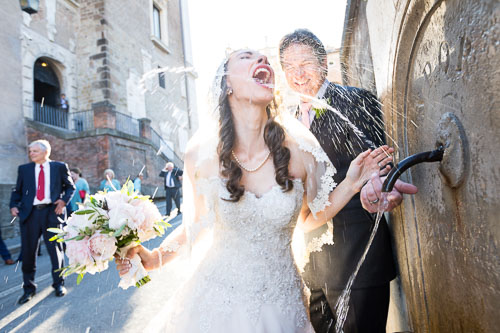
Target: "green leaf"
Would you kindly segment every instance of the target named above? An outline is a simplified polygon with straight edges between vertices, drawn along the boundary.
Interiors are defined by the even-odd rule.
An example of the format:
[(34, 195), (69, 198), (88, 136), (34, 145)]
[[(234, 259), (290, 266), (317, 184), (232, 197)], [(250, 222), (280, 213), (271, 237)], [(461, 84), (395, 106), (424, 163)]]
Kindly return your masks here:
[(84, 274), (82, 273), (80, 273), (77, 278), (77, 285), (79, 285), (83, 278)]
[(60, 243), (64, 242), (64, 239), (60, 238), (59, 239), (58, 237), (57, 242)]
[(86, 237), (83, 235), (78, 235), (80, 236), (76, 236), (75, 239), (76, 240), (78, 241), (83, 239)]
[(114, 232), (113, 236), (116, 237), (120, 235), (124, 229), (126, 225), (127, 224), (123, 224), (119, 229)]
[(134, 185), (132, 181), (128, 180), (126, 183), (127, 187), (128, 195), (131, 195), (134, 191)]
[(63, 233), (64, 231), (62, 229), (58, 228), (48, 228), (47, 231), (57, 234)]
[(89, 209), (87, 210), (79, 210), (74, 213), (78, 215), (83, 215), (90, 214), (94, 212), (94, 210)]
[(53, 241), (57, 239), (58, 239), (58, 235), (56, 235), (52, 237), (48, 240), (50, 241)]

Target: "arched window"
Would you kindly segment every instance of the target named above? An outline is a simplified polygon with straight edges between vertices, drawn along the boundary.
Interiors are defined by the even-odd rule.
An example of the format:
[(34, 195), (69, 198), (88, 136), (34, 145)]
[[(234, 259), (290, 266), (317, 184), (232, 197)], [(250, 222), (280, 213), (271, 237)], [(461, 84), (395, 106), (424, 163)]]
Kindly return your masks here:
[(68, 129), (68, 117), (69, 105), (67, 102), (66, 98), (62, 98), (59, 80), (54, 67), (50, 60), (44, 58), (40, 58), (35, 62), (34, 69), (34, 90), (33, 113), (33, 119), (36, 121), (61, 128)]

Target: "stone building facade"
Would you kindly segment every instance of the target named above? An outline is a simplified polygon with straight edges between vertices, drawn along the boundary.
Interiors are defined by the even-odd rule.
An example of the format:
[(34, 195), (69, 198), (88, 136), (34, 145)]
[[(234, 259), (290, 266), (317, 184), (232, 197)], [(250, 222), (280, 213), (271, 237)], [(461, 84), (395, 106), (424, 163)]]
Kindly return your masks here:
[[(16, 180), (17, 166), (28, 162), (27, 143), (43, 137), (52, 143), (52, 159), (67, 162), (70, 167), (80, 167), (92, 190), (96, 189), (105, 169), (112, 168), (121, 184), (129, 177), (135, 177), (144, 166), (143, 193), (152, 194), (159, 188), (156, 196), (161, 196), (163, 188), (159, 173), (167, 160), (182, 166), (182, 158), (187, 140), (197, 127), (195, 81), (196, 75), (192, 67), (187, 0), (40, 0), (38, 12), (31, 15), (22, 11), (18, 1), (9, 1), (0, 6), (0, 13), (5, 19), (0, 22), (0, 54), (4, 60), (0, 64), (0, 113), (3, 120), (0, 124), (0, 197), (0, 224), (4, 238), (17, 236), (19, 230), (11, 220), (8, 207), (11, 189)], [(63, 109), (59, 95), (65, 95), (70, 109)]]

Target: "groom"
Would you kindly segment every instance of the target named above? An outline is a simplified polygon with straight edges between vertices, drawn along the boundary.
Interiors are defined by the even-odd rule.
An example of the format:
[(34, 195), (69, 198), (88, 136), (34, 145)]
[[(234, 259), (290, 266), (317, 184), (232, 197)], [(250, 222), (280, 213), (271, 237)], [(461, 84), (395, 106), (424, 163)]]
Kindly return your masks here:
[[(383, 120), (378, 101), (370, 92), (361, 89), (336, 85), (326, 80), (327, 72), (327, 57), (324, 46), (314, 34), (307, 30), (299, 29), (283, 37), (279, 44), (280, 60), (288, 85), (301, 96), (301, 102), (296, 111), (296, 116), (315, 136), (337, 170), (334, 180), (338, 184), (345, 178), (350, 162), (361, 152), (384, 144)], [(374, 225), (374, 218), (362, 208), (371, 206), (370, 212), (376, 211), (375, 187), (368, 183), (371, 190), (369, 195), (363, 193), (354, 197), (333, 219), (334, 230), (333, 245), (324, 245), (321, 252), (312, 253), (303, 275), (304, 280), (311, 291), (310, 308), (311, 321), (316, 332), (334, 332), (335, 320), (335, 305), (357, 264), (367, 243)], [(389, 283), (396, 275), (388, 225), (383, 217), (373, 241), (372, 245), (353, 285), (344, 332), (385, 332), (389, 302)], [(306, 96), (316, 97), (340, 112), (343, 118), (323, 107), (314, 108), (312, 100)], [(400, 204), (403, 196), (396, 190), (393, 194), (390, 209)], [(399, 191), (413, 194), (417, 189), (408, 184), (406, 188), (400, 186)], [(346, 119), (362, 132), (364, 138), (357, 135)], [(310, 238), (318, 236), (324, 230), (319, 230), (306, 235)], [(378, 183), (378, 177), (372, 177), (373, 181)], [(375, 186), (378, 191), (380, 198), (380, 186)]]

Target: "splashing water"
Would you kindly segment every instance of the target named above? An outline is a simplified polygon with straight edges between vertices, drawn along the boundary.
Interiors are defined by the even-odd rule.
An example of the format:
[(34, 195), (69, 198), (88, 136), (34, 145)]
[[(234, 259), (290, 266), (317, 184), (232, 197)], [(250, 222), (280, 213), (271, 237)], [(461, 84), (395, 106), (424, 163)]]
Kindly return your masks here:
[(375, 222), (373, 229), (368, 242), (362, 255), (354, 271), (351, 275), (346, 286), (338, 300), (335, 306), (336, 314), (335, 333), (343, 333), (343, 328), (347, 315), (349, 309), (349, 305), (351, 290), (352, 286), (360, 268), (364, 261), (370, 248), (375, 235), (378, 229), (379, 223), (382, 217), (384, 212), (388, 206), (388, 201), (387, 199), (388, 193), (382, 192)]

